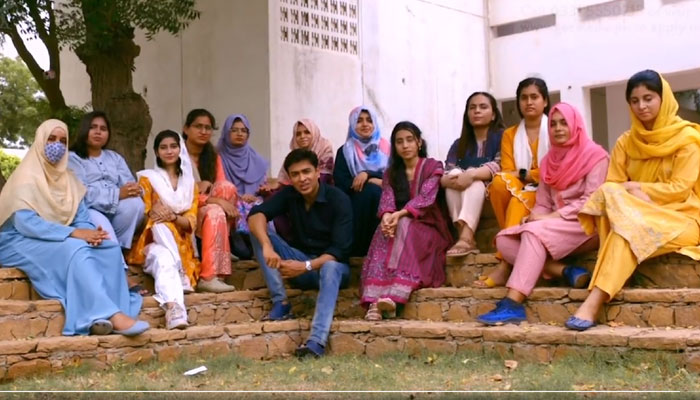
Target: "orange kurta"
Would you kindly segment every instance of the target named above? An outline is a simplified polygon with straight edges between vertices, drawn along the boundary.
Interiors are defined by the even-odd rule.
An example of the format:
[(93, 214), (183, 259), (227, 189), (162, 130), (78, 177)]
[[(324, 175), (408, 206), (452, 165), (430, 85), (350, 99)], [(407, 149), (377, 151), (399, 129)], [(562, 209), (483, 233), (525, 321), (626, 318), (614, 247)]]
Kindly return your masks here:
[[(514, 140), (518, 125), (514, 125), (504, 131), (501, 144), (501, 172), (495, 175), (488, 189), (490, 201), (499, 225), (503, 229), (518, 225), (522, 222), (523, 218), (529, 215), (531, 208), (535, 205), (536, 191), (523, 191), (525, 185), (516, 177), (517, 173), (514, 155)], [(538, 148), (539, 138), (529, 145), (534, 158), (530, 167), (530, 174), (535, 183), (539, 182)]]
[(202, 239), (201, 270), (201, 277), (208, 279), (218, 276), (231, 275), (231, 256), (229, 238), (230, 229), (235, 221), (234, 219), (227, 219), (226, 214), (218, 204), (207, 204), (207, 200), (211, 197), (219, 198), (229, 202), (235, 207), (237, 200), (237, 190), (234, 184), (227, 180), (220, 157), (216, 158), (216, 180), (209, 194), (199, 194), (199, 208), (197, 222), (197, 236)]
[[(200, 271), (200, 265), (195, 256), (191, 233), (196, 228), (198, 203), (198, 189), (196, 184), (195, 186), (192, 206), (182, 215), (188, 219), (192, 231), (188, 233), (179, 229), (173, 222), (164, 223), (172, 233), (177, 244), (183, 267), (185, 273), (188, 277), (193, 288), (195, 287)], [(142, 176), (138, 182), (144, 192), (143, 198), (145, 206), (146, 222), (146, 226), (135, 244), (131, 249), (127, 257), (127, 262), (131, 264), (145, 264), (145, 259), (144, 248), (153, 241), (151, 230), (154, 222), (148, 215), (151, 210), (153, 205), (159, 201), (159, 196), (153, 189), (148, 178)]]

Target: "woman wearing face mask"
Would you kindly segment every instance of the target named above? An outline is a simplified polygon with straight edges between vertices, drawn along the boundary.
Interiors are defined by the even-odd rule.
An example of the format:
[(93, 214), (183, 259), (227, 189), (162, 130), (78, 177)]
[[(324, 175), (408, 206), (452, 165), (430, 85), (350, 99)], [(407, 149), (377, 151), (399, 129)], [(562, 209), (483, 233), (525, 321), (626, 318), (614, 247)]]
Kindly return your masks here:
[(389, 142), (381, 136), (376, 113), (370, 108), (366, 106), (359, 106), (352, 110), (349, 117), (349, 128), (346, 142), (337, 152), (333, 175), (335, 185), (349, 195), (353, 206), (353, 220), (354, 240), (352, 256), (365, 256), (369, 247), (371, 239), (379, 223), (376, 215), (382, 191), (382, 176), (387, 165), (391, 148)]
[(584, 233), (577, 218), (577, 214), (589, 197), (604, 181), (608, 164), (608, 156), (605, 150), (590, 139), (585, 129), (582, 116), (574, 107), (566, 103), (559, 103), (550, 110), (549, 121), (550, 150), (540, 165), (541, 181), (536, 193), (536, 203), (526, 223), (503, 230), (496, 236), (496, 244), (504, 259), (514, 267), (506, 285), (508, 289), (507, 296), (497, 304), (496, 309), (478, 317), (477, 321), (490, 325), (506, 323), (520, 323), (526, 319), (523, 303), (531, 293), (542, 273), (549, 278), (564, 277), (570, 286), (580, 288), (588, 283), (591, 274), (582, 267), (551, 261), (560, 260), (568, 255), (595, 249), (598, 243), (598, 236)]
[(626, 99), (630, 108), (631, 128), (618, 139), (612, 153), (606, 181), (590, 198), (579, 213), (579, 219), (586, 233), (591, 234), (597, 231), (600, 237), (600, 247), (595, 268), (589, 286), (590, 294), (574, 315), (564, 324), (570, 329), (585, 330), (595, 325), (596, 316), (604, 303), (615, 297), (639, 264), (646, 259), (674, 252), (700, 260), (700, 126), (682, 119), (676, 114), (679, 107), (669, 84), (655, 71), (645, 70), (633, 75), (627, 82)]
[(23, 160), (11, 176), (0, 195), (0, 264), (20, 268), (29, 278), (33, 287), (43, 298), (60, 300), (65, 312), (64, 335), (106, 334), (113, 332), (128, 335), (138, 335), (149, 328), (148, 323), (135, 320), (143, 303), (140, 295), (128, 291), (120, 249), (116, 242), (107, 241), (107, 232), (96, 228), (90, 220), (88, 209), (83, 200), (86, 189), (67, 168), (68, 158), (66, 147), (68, 140), (67, 126), (59, 120), (47, 120), (38, 127), (34, 142)]
[(198, 190), (192, 174), (192, 169), (185, 145), (179, 134), (170, 130), (160, 132), (155, 138), (153, 147), (156, 154), (156, 164), (153, 168), (137, 172), (139, 183), (143, 190), (147, 216), (145, 228), (129, 255), (129, 262), (144, 265), (144, 271), (154, 277), (156, 293), (154, 297), (165, 311), (166, 329), (182, 329), (188, 326), (187, 314), (185, 308), (183, 292), (192, 292), (200, 273), (200, 264), (194, 255), (193, 236), (197, 221)]
[(362, 269), (362, 303), (368, 307), (365, 319), (374, 321), (382, 319), (382, 310), (390, 317), (395, 316), (397, 304), (406, 304), (413, 290), (423, 287), (440, 287), (444, 282), (445, 253), (452, 240), (447, 221), (444, 200), (440, 195), (440, 180), (443, 173), (442, 162), (427, 157), (427, 146), (418, 127), (411, 122), (405, 121), (395, 125), (391, 136), (392, 152), (389, 165), (384, 177), (382, 195), (378, 213), (381, 217), (381, 223), (373, 237), (372, 243)]

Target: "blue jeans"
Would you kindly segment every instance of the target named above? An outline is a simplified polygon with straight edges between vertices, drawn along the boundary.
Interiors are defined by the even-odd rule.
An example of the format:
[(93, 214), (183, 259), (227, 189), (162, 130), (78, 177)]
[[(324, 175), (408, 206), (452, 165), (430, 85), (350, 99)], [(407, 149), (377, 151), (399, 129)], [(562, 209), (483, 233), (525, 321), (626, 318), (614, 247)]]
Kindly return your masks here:
[[(327, 341), (340, 287), (346, 287), (348, 283), (350, 272), (348, 264), (335, 261), (328, 261), (322, 265), (320, 269), (310, 271), (290, 279), (291, 285), (304, 290), (315, 289), (319, 290), (309, 338), (325, 347)], [(273, 303), (287, 301), (287, 296), (283, 280), (279, 270), (268, 267), (264, 259), (261, 245), (255, 236), (251, 235), (251, 242), (256, 257), (262, 269)], [(304, 261), (313, 259), (314, 257), (292, 247), (276, 234), (268, 232), (270, 240), (275, 251), (282, 260), (295, 260)]]

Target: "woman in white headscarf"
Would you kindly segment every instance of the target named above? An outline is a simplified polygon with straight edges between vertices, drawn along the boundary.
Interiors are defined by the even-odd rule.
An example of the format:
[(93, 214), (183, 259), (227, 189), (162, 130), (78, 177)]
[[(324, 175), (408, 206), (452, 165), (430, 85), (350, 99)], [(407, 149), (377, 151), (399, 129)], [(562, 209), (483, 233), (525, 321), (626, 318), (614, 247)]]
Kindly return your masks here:
[(139, 183), (143, 190), (147, 225), (128, 257), (129, 263), (144, 264), (144, 271), (154, 277), (156, 293), (154, 297), (165, 310), (166, 325), (168, 329), (181, 329), (187, 327), (188, 323), (184, 300), (184, 291), (191, 292), (197, 281), (200, 271), (200, 264), (196, 258), (193, 243), (193, 233), (196, 228), (197, 217), (198, 191), (194, 179), (190, 159), (184, 142), (178, 133), (170, 130), (159, 132), (154, 141), (154, 151), (156, 155), (156, 164), (153, 168), (138, 172)]
[(68, 127), (60, 120), (47, 120), (38, 127), (34, 142), (23, 160), (11, 176), (0, 195), (0, 265), (19, 267), (29, 278), (33, 287), (43, 298), (60, 300), (65, 312), (64, 335), (106, 334), (113, 332), (128, 335), (138, 335), (150, 327), (145, 321), (135, 321), (142, 304), (141, 295), (129, 292), (123, 268), (120, 246), (107, 238), (107, 232), (91, 223), (88, 209), (83, 200), (86, 189), (67, 168), (69, 158), (65, 147), (68, 140)]

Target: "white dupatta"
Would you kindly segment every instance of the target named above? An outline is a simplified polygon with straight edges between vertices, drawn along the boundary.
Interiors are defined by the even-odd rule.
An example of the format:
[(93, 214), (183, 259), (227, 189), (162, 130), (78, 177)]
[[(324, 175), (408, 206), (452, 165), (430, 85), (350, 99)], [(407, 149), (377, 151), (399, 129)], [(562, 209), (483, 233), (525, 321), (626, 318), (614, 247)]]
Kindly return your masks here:
[[(513, 154), (517, 172), (522, 169), (530, 170), (533, 160), (533, 156), (525, 127), (525, 122), (523, 119), (518, 125), (514, 139)], [(538, 166), (549, 150), (550, 144), (548, 129), (548, 116), (542, 115), (539, 135), (537, 155)], [(535, 191), (537, 186), (529, 184), (523, 189), (526, 191)]]
[(180, 153), (180, 166), (182, 173), (178, 179), (177, 188), (173, 190), (167, 171), (159, 167), (155, 161), (153, 168), (140, 171), (137, 174), (138, 177), (144, 177), (148, 178), (153, 188), (158, 195), (161, 201), (171, 209), (175, 214), (180, 214), (190, 209), (193, 201), (195, 180), (193, 176), (191, 160), (188, 153), (184, 140), (179, 135)]

